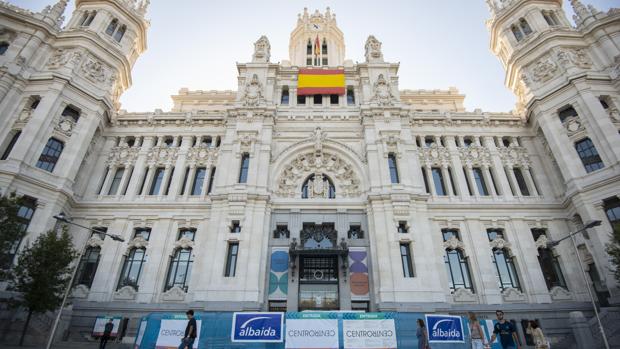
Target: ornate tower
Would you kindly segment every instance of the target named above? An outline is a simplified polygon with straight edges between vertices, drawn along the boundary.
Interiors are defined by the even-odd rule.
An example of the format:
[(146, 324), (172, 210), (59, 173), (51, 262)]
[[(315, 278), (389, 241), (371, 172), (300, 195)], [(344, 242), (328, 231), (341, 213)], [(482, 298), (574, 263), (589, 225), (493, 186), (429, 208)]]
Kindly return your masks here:
[(605, 213), (604, 202), (617, 193), (620, 170), (620, 118), (617, 110), (620, 105), (620, 81), (618, 77), (620, 54), (620, 12), (615, 8), (604, 14), (591, 6), (585, 6), (578, 0), (571, 1), (575, 14), (575, 28), (566, 18), (560, 0), (487, 0), (493, 17), (486, 22), (491, 34), (491, 49), (506, 68), (505, 84), (518, 96), (517, 112), (531, 124), (532, 131), (539, 136), (535, 145), (541, 153), (547, 152), (550, 156), (549, 171), (557, 173), (556, 183), (560, 189), (558, 198), (569, 203), (565, 218), (578, 222), (576, 228), (583, 222), (601, 220), (603, 224), (590, 240), (579, 241), (585, 256), (590, 256), (586, 268), (599, 273), (613, 297), (617, 291), (614, 279), (607, 267), (608, 261), (604, 248), (611, 230)]
[(332, 14), (329, 6), (323, 14), (316, 10), (311, 16), (305, 7), (303, 14), (298, 15), (297, 27), (291, 33), (289, 45), (289, 52), (291, 64), (297, 66), (327, 66), (334, 67), (343, 65), (345, 57), (345, 46), (343, 34), (337, 26), (335, 14)]
[[(0, 58), (0, 64), (5, 72), (0, 80), (0, 93), (4, 94), (0, 107), (0, 151), (2, 153), (0, 187), (37, 198), (47, 206), (47, 212), (38, 211), (47, 226), (51, 224), (51, 215), (72, 210), (69, 198), (81, 195), (76, 182), (79, 169), (87, 177), (94, 164), (88, 164), (89, 155), (104, 146), (100, 135), (113, 119), (119, 106), (119, 97), (131, 84), (131, 70), (137, 58), (146, 48), (146, 33), (149, 23), (144, 17), (149, 1), (125, 0), (76, 0), (76, 9), (65, 28), (61, 28), (67, 1), (61, 0), (37, 14), (9, 5), (0, 5), (3, 14), (1, 26), (6, 39), (3, 44), (8, 47)], [(37, 191), (26, 183), (43, 183)], [(32, 232), (39, 233), (44, 229), (34, 228)]]

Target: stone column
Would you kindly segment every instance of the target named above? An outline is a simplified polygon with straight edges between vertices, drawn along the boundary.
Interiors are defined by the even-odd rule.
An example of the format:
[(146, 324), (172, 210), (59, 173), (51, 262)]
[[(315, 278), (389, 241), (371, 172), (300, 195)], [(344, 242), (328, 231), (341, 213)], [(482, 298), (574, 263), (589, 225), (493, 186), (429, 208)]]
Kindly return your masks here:
[(166, 189), (168, 186), (168, 182), (170, 179), (172, 173), (170, 172), (174, 171), (174, 167), (170, 164), (166, 164), (165, 167), (164, 176), (163, 176), (161, 185), (158, 194), (157, 192), (157, 196), (161, 196), (165, 195), (166, 191)]
[(512, 200), (513, 197), (508, 180), (504, 171), (502, 170), (504, 166), (500, 157), (499, 152), (492, 137), (484, 137), (484, 143), (486, 148), (489, 149), (491, 156), (492, 166), (495, 171), (496, 176), (494, 176), (495, 180), (498, 181), (497, 186), (501, 193), (497, 193), (498, 195), (502, 195), (508, 200)]
[(446, 188), (446, 193), (451, 197), (455, 195), (454, 191), (453, 191), (451, 178), (448, 171), (448, 165), (445, 165), (441, 167), (442, 174), (444, 178), (444, 185)]
[(593, 340), (593, 334), (589, 327), (588, 320), (584, 316), (584, 314), (580, 311), (574, 311), (569, 313), (569, 320), (571, 327), (573, 331), (573, 335), (578, 348), (595, 348), (595, 343)]
[(539, 194), (533, 179), (530, 172), (529, 167), (526, 166), (522, 168), (522, 171), (527, 185), (529, 189), (531, 196), (538, 196), (541, 194)]
[(466, 167), (467, 176), (472, 190), (475, 197), (478, 198), (480, 197), (480, 192), (479, 194), (477, 183), (474, 176), (472, 166), (469, 164), (467, 164)]
[(482, 169), (483, 175), (483, 176), (488, 187), (488, 190), (493, 198), (495, 199), (497, 196), (497, 194), (495, 190), (495, 186), (494, 182), (491, 177), (490, 172), (489, 166), (488, 165), (484, 165)]
[(133, 165), (131, 164), (127, 164), (126, 163), (125, 168), (119, 187), (117, 194), (118, 195), (125, 195), (127, 186), (133, 172)]
[(134, 200), (136, 195), (141, 195), (141, 190), (140, 185), (142, 185), (144, 176), (147, 170), (146, 166), (147, 154), (148, 150), (153, 146), (154, 137), (150, 136), (145, 136), (142, 142), (141, 148), (138, 154), (135, 164), (135, 172), (129, 182), (127, 191), (126, 200)]
[[(154, 178), (156, 170), (156, 166), (154, 165), (149, 165), (146, 176), (146, 181), (145, 179), (144, 185), (140, 193), (141, 196), (145, 196), (150, 195), (150, 191), (152, 182)], [(157, 196), (158, 193), (153, 194)]]
[(192, 189), (195, 176), (196, 172), (196, 165), (194, 164), (190, 164), (188, 171), (189, 171), (185, 185), (183, 197), (186, 198), (191, 195), (192, 195), (191, 191)]
[(506, 165), (505, 167), (505, 171), (508, 175), (508, 177), (510, 184), (514, 190), (515, 193), (518, 198), (522, 198), (522, 194), (512, 167), (510, 165)]
[[(476, 262), (472, 264), (472, 273), (477, 276), (472, 275), (478, 282), (476, 285), (476, 293), (482, 296), (481, 301), (487, 304), (499, 304), (503, 302), (497, 279), (497, 271), (495, 266), (492, 261), (491, 256), (492, 252), (484, 225), (479, 220), (467, 219), (464, 226), (467, 230), (467, 234), (463, 234), (464, 241), (467, 237), (469, 241), (468, 245), (475, 247), (469, 253), (470, 258)], [(478, 265), (478, 270), (474, 270), (473, 265)]]
[(432, 174), (432, 168), (429, 164), (425, 165), (425, 171), (430, 193), (433, 197), (437, 196)]
[[(468, 188), (463, 167), (458, 150), (454, 136), (447, 136), (446, 139), (446, 146), (450, 151), (451, 157), (451, 161), (453, 165), (452, 170), (457, 189), (459, 191), (461, 199), (468, 197), (467, 188)], [(461, 136), (461, 144), (464, 144)]]
[[(174, 174), (171, 179), (171, 183), (170, 187), (169, 196), (173, 198), (178, 195), (182, 185), (186, 174), (186, 170), (187, 154), (189, 149), (192, 145), (192, 136), (183, 136), (179, 149), (177, 161), (176, 161)], [(200, 139), (197, 142), (198, 146), (200, 143)]]
[(102, 188), (101, 193), (103, 193), (103, 183), (106, 179), (109, 171), (106, 170), (107, 164), (107, 157), (115, 146), (116, 142), (115, 137), (109, 137), (105, 139), (105, 142), (99, 154), (98, 160), (95, 165), (93, 172), (94, 176), (93, 177), (95, 180), (90, 181), (86, 190), (87, 195), (93, 195), (95, 196), (101, 194), (98, 192), (99, 188)]
[(109, 195), (109, 190), (117, 169), (117, 165), (111, 165), (108, 169), (101, 191), (100, 190), (100, 195)]

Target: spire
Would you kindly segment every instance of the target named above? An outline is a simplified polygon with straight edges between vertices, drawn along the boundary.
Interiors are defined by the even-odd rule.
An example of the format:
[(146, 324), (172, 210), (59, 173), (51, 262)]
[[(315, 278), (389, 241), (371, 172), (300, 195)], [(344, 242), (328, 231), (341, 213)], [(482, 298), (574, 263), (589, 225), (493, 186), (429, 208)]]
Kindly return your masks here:
[(60, 0), (52, 6), (47, 6), (42, 12), (45, 18), (49, 19), (51, 23), (60, 27), (64, 19), (63, 14), (66, 9), (68, 0)]
[(573, 7), (575, 14), (573, 17), (577, 26), (584, 22), (590, 17), (592, 16), (592, 13), (578, 0), (570, 0), (571, 6)]

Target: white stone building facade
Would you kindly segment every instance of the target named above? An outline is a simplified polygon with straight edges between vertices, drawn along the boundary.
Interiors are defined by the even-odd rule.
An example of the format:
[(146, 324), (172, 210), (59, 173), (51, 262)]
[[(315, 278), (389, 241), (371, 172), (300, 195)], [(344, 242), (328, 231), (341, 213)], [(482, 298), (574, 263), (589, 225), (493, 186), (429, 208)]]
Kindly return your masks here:
[[(573, 0), (576, 27), (567, 20), (560, 0), (489, 0), (491, 49), (506, 68), (506, 84), (518, 97), (516, 112), (504, 113), (465, 110), (459, 90), (406, 90), (399, 87), (398, 64), (384, 61), (380, 41), (371, 34), (366, 43), (365, 61), (357, 64), (346, 58), (344, 37), (332, 12), (301, 13), (290, 39), (290, 60), (271, 63), (269, 39), (259, 38), (251, 62), (238, 64), (238, 91), (179, 91), (170, 112), (127, 113), (119, 109), (118, 97), (131, 85), (132, 66), (146, 47), (149, 22), (144, 17), (148, 3), (134, 0), (76, 0), (76, 11), (61, 29), (66, 2), (62, 0), (38, 14), (0, 2), (0, 192), (14, 192), (32, 199), (26, 215), (29, 225), (24, 244), (55, 225), (53, 215), (63, 212), (80, 224), (123, 236), (124, 244), (71, 227), (77, 247), (86, 246), (73, 295), (74, 326), (90, 326), (89, 319), (102, 314), (124, 314), (134, 329), (140, 316), (147, 312), (191, 308), (209, 311), (335, 309), (341, 310), (450, 312), (507, 310), (516, 319), (538, 318), (558, 340), (568, 336), (568, 311), (588, 310), (588, 293), (570, 240), (553, 247), (549, 241), (558, 240), (592, 220), (602, 220), (602, 225), (589, 230), (589, 239), (577, 235), (577, 244), (600, 304), (613, 303), (620, 293), (604, 249), (620, 216), (620, 10), (601, 11)], [(299, 68), (344, 69), (346, 93), (342, 95), (297, 96)], [(318, 38), (320, 54), (313, 48)]]

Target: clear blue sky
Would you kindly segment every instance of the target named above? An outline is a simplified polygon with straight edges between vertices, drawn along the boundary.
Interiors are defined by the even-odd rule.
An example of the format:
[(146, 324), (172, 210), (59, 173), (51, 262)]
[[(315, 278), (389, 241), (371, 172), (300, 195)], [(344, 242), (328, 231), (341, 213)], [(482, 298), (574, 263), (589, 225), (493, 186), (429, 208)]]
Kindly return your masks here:
[[(439, 1), (415, 0), (334, 0), (330, 1), (272, 0), (255, 1), (152, 0), (147, 17), (152, 21), (148, 36), (148, 49), (138, 60), (133, 71), (133, 86), (121, 97), (122, 108), (131, 111), (152, 111), (157, 108), (169, 111), (172, 105), (170, 97), (182, 87), (205, 90), (237, 89), (237, 75), (235, 62), (246, 62), (251, 59), (253, 44), (261, 35), (267, 35), (271, 43), (271, 62), (277, 62), (288, 58), (288, 42), (290, 33), (296, 24), (297, 16), (306, 7), (323, 11), (328, 5), (337, 16), (337, 22), (345, 37), (347, 58), (356, 61), (364, 61), (364, 43), (369, 34), (375, 35), (382, 43), (385, 60), (400, 63), (400, 89), (446, 89), (453, 85), (467, 96), (465, 102), (467, 109), (481, 108), (486, 111), (508, 111), (514, 108), (515, 98), (504, 86), (504, 72), (499, 61), (489, 50), (489, 36), (484, 23), (490, 15), (484, 0), (443, 0)], [(56, 0), (8, 0), (16, 5), (38, 11)], [(613, 5), (618, 6), (618, 0), (581, 0), (586, 4), (592, 4), (600, 10), (606, 10)], [(567, 0), (564, 6), (570, 19), (573, 13)], [(72, 0), (65, 16), (69, 17), (74, 8)]]

